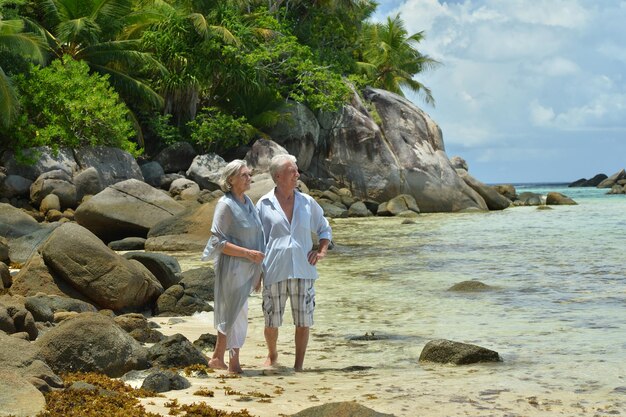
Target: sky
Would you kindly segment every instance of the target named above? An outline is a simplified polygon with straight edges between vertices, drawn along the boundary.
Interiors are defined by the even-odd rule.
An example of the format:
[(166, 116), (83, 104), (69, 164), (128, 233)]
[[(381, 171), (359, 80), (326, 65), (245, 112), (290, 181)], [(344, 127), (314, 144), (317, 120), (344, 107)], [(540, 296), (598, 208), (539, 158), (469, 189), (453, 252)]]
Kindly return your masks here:
[(626, 1), (614, 0), (378, 0), (379, 5), (373, 20), (382, 21), (399, 13), (409, 34), (424, 31), (425, 39), (417, 45), (417, 50), (442, 63), (437, 68), (417, 75), (415, 79), (431, 89), (436, 102), (434, 107), (426, 103), (416, 94), (405, 91), (406, 97), (429, 114), (442, 130), (447, 155), (464, 157), (473, 177), (485, 183), (571, 182), (603, 173), (609, 176), (626, 167), (626, 23)]

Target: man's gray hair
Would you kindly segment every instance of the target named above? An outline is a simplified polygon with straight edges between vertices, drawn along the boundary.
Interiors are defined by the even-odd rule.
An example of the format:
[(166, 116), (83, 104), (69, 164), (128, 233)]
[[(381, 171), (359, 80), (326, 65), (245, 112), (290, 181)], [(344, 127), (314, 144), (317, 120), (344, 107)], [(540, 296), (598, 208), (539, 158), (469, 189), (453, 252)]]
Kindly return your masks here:
[(233, 176), (237, 174), (243, 168), (248, 166), (245, 160), (236, 159), (225, 165), (227, 166), (223, 169), (219, 179), (219, 184), (222, 191), (227, 192), (231, 191), (232, 187), (229, 181)]
[(271, 177), (275, 181), (277, 173), (281, 170), (286, 163), (292, 162), (296, 165), (297, 160), (295, 156), (288, 154), (279, 154), (274, 156), (271, 160), (269, 169)]

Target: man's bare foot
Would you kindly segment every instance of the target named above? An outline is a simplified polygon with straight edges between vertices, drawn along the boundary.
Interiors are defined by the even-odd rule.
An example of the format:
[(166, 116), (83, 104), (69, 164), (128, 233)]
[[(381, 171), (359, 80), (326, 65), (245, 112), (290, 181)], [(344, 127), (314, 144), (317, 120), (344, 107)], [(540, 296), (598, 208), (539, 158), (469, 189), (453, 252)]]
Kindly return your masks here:
[(269, 367), (269, 366), (273, 366), (277, 364), (277, 356), (279, 355), (268, 355), (265, 362), (264, 361), (264, 366)]
[(228, 369), (228, 366), (226, 365), (224, 361), (217, 358), (212, 358), (214, 359), (209, 360), (208, 364), (210, 368), (215, 369)]
[(304, 372), (304, 371), (303, 367), (294, 367), (294, 371), (297, 372)]

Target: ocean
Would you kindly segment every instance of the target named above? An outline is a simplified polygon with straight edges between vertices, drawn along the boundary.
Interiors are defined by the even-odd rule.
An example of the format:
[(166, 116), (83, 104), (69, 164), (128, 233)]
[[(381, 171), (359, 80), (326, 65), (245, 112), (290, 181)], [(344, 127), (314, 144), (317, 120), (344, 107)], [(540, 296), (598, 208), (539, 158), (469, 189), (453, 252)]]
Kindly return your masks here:
[[(403, 416), (626, 416), (626, 195), (607, 195), (605, 190), (593, 188), (568, 188), (563, 184), (517, 184), (517, 193), (558, 191), (576, 200), (577, 206), (552, 206), (544, 211), (535, 207), (518, 207), (483, 213), (439, 213), (418, 215), (414, 224), (402, 224), (402, 218), (363, 218), (332, 220), (334, 248), (318, 267), (320, 277), (316, 284), (316, 313), (303, 374), (283, 374), (303, 400), (294, 410), (326, 402), (354, 400), (378, 411)], [(426, 342), (438, 338), (479, 345), (499, 352), (503, 362), (460, 366), (423, 363), (417, 361)], [(255, 367), (263, 360), (258, 354), (263, 344), (259, 294), (250, 296), (250, 341), (258, 355), (246, 359), (246, 346), (241, 350), (244, 365)], [(279, 340), (279, 351), (286, 366), (293, 360), (293, 327), (288, 313)], [(493, 287), (490, 291), (474, 293), (449, 292), (451, 285), (473, 279)], [(245, 404), (254, 415), (273, 415), (277, 408), (270, 409)], [(359, 341), (352, 338), (369, 334), (381, 340)], [(261, 376), (258, 384), (267, 383)]]

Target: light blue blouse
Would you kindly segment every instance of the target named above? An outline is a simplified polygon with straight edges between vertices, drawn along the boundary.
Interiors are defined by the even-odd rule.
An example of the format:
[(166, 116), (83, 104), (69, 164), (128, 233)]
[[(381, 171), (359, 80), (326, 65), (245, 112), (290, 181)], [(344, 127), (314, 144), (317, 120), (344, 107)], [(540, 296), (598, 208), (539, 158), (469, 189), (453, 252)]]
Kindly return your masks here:
[(263, 262), (264, 272), (264, 285), (270, 285), (284, 280), (297, 278), (310, 279), (316, 279), (318, 275), (316, 268), (308, 263), (307, 255), (313, 246), (312, 233), (316, 234), (319, 240), (324, 239), (332, 240), (331, 227), (323, 214), (323, 210), (313, 198), (296, 190), (295, 195), (293, 214), (290, 224), (272, 189), (257, 202), (257, 207), (263, 228), (266, 246), (265, 257)]
[(214, 308), (214, 319), (215, 327), (221, 324), (228, 332), (252, 290), (254, 284), (260, 277), (262, 266), (242, 257), (229, 256), (223, 253), (223, 249), (227, 242), (245, 248), (264, 252), (263, 232), (257, 210), (249, 197), (245, 196), (245, 204), (240, 203), (231, 193), (226, 193), (218, 202), (215, 209), (211, 231), (212, 235), (209, 239), (202, 255), (202, 260), (213, 260), (215, 273)]

